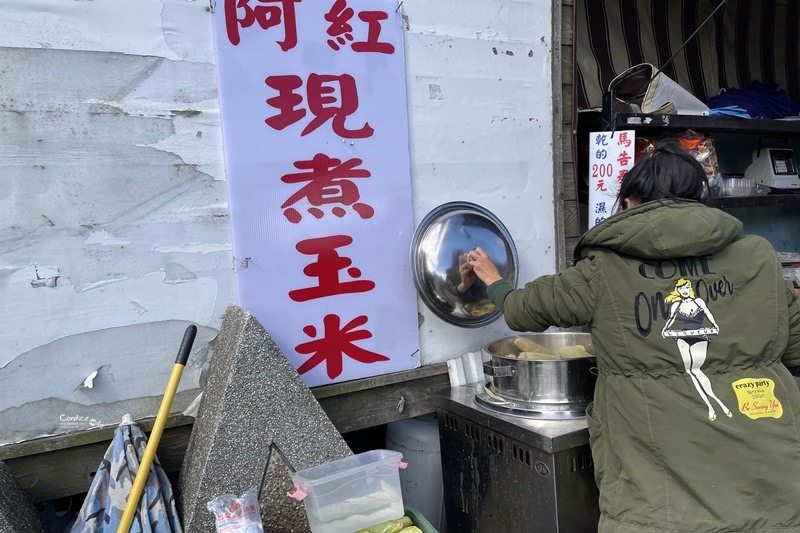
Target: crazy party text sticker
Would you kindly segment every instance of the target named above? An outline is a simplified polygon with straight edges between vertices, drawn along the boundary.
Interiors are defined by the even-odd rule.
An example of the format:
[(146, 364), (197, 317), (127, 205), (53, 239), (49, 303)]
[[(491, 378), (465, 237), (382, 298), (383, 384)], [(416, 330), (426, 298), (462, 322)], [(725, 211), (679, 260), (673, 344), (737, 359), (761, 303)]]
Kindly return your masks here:
[(741, 413), (753, 419), (766, 418), (766, 417), (777, 418), (781, 418), (783, 413), (782, 405), (774, 395), (775, 385), (773, 380), (765, 378), (745, 378), (734, 382), (733, 381), (732, 385), (737, 397), (738, 406)]

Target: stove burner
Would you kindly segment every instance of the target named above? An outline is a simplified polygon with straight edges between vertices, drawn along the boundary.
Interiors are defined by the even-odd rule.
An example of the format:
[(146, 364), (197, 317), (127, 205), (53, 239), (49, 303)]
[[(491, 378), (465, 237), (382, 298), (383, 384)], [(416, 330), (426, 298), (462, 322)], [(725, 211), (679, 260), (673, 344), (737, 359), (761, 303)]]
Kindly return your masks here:
[(532, 419), (567, 420), (585, 418), (585, 406), (581, 407), (574, 404), (549, 404), (508, 400), (498, 395), (491, 390), (491, 383), (477, 385), (475, 391), (475, 402), (478, 407), (495, 412)]

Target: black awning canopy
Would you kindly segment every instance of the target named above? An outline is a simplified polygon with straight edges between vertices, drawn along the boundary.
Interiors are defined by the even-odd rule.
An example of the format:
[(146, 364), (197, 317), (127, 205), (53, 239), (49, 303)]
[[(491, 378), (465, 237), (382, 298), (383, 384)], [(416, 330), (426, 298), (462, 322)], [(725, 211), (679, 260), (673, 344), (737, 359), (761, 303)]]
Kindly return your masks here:
[(727, 0), (694, 37), (688, 39), (720, 4), (723, 0), (575, 0), (574, 43), (574, 76), (575, 104), (580, 111), (602, 106), (602, 95), (613, 78), (633, 65), (648, 62), (660, 68), (686, 42), (685, 46), (663, 70), (665, 74), (704, 102), (724, 88), (745, 88), (754, 80), (777, 83), (796, 103), (800, 101), (800, 0)]

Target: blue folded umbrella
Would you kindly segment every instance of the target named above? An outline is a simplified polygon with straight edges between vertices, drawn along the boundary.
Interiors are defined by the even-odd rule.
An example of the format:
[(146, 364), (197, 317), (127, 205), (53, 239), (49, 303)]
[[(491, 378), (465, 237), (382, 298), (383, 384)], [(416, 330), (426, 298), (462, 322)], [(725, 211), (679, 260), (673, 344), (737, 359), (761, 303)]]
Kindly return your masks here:
[[(145, 452), (147, 441), (146, 435), (133, 421), (130, 415), (125, 415), (121, 424), (115, 431), (113, 439), (96, 473), (75, 523), (70, 533), (116, 533), (136, 476), (141, 459)], [(171, 483), (156, 457), (153, 462), (129, 533), (183, 533), (179, 519)]]

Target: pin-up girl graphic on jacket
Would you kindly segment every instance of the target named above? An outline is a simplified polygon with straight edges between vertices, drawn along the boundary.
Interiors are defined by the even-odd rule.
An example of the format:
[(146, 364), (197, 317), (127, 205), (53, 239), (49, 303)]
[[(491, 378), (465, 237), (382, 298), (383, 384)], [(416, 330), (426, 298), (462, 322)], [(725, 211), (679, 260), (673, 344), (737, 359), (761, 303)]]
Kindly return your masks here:
[[(662, 337), (675, 337), (677, 344), (686, 371), (701, 398), (708, 408), (708, 416), (711, 421), (716, 420), (716, 412), (708, 398), (715, 400), (722, 409), (726, 416), (731, 417), (732, 413), (714, 393), (709, 379), (701, 368), (706, 360), (709, 341), (708, 335), (719, 335), (719, 327), (703, 299), (696, 297), (690, 280), (682, 278), (677, 281), (672, 292), (665, 298), (665, 302), (671, 303), (669, 317), (662, 331)], [(712, 327), (703, 327), (706, 319)], [(680, 327), (671, 329), (676, 322)]]

